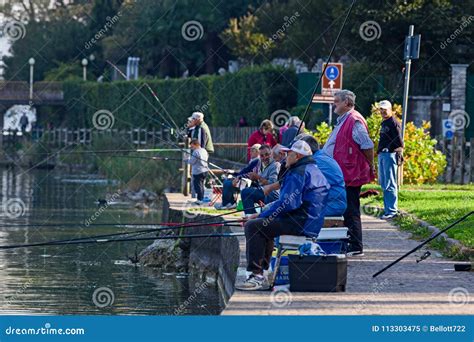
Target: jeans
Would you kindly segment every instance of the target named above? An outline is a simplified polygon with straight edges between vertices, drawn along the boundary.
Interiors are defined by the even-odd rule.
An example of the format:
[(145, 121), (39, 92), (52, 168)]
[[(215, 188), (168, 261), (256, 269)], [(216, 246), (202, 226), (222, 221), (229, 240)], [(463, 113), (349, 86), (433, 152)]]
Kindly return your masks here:
[(291, 219), (280, 219), (276, 218), (272, 220), (269, 218), (257, 218), (246, 222), (245, 227), (247, 265), (247, 271), (262, 275), (263, 270), (268, 270), (270, 265), (271, 258), (274, 246), (274, 238), (281, 235), (293, 235), (300, 236), (304, 235), (303, 228), (298, 225)]
[(235, 196), (238, 190), (232, 185), (232, 181), (231, 179), (227, 179), (223, 181), (222, 200), (222, 205), (225, 206), (229, 204), (235, 204), (236, 201)]
[(194, 175), (192, 175), (192, 179), (194, 191), (196, 192), (197, 200), (202, 201), (204, 197), (204, 182), (207, 176), (207, 172), (205, 172), (200, 174)]
[(397, 170), (398, 166), (396, 160), (396, 153), (382, 152), (378, 155), (379, 177), (379, 182), (383, 191), (384, 209), (384, 215), (392, 215), (397, 214), (397, 196), (398, 198), (397, 189)]
[(354, 187), (346, 186), (347, 208), (344, 214), (344, 225), (349, 229), (349, 235), (350, 251), (363, 251), (362, 236), (362, 230), (360, 208), (360, 194), (361, 186)]
[(245, 214), (253, 214), (257, 212), (254, 207), (257, 202), (262, 201), (267, 204), (278, 199), (278, 197), (273, 194), (269, 194), (268, 196), (265, 196), (262, 189), (254, 187), (250, 187), (242, 190), (241, 195), (243, 205)]

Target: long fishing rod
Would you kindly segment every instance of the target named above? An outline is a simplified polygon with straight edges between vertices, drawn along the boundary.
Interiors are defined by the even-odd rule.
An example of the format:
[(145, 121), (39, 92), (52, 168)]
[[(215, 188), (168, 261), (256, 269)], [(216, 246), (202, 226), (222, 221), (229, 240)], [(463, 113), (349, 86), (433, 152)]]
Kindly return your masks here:
[(56, 246), (67, 245), (86, 244), (101, 243), (124, 242), (149, 241), (152, 240), (175, 239), (194, 238), (205, 238), (228, 237), (232, 237), (243, 236), (246, 234), (242, 232), (243, 233), (224, 233), (202, 234), (189, 234), (161, 236), (155, 237), (135, 238), (113, 239), (94, 239), (82, 241), (67, 241), (55, 243), (46, 243), (28, 244), (22, 245), (0, 246), (0, 250), (23, 248), (45, 246)]
[(447, 227), (437, 233), (414, 248), (385, 267), (371, 276), (374, 278), (393, 266), (411, 254), (418, 250), (424, 246), (428, 243), (435, 239), (439, 236), (459, 223), (467, 219), (470, 215), (474, 214), (474, 211), (471, 211)]
[[(106, 238), (119, 237), (126, 237), (130, 235), (135, 236), (153, 233), (161, 231), (166, 231), (186, 228), (209, 227), (213, 227), (232, 226), (228, 223), (238, 223), (244, 220), (231, 220), (223, 222), (201, 223), (194, 225), (186, 225), (186, 224), (169, 227), (165, 227), (142, 230), (109, 234), (105, 234), (89, 236), (77, 238), (59, 240), (55, 240), (42, 242), (23, 244), (0, 246), (0, 250), (13, 249), (32, 247), (59, 245), (70, 244), (87, 243), (90, 241), (102, 241)], [(159, 236), (154, 238), (160, 238)], [(116, 239), (112, 239), (115, 241)]]
[[(158, 103), (163, 109), (166, 114), (170, 120), (175, 126), (178, 131), (179, 129), (178, 125), (174, 121), (172, 117), (161, 102), (156, 94), (152, 89), (147, 82), (143, 82), (143, 83), (151, 94), (152, 96)], [(127, 79), (127, 76), (113, 63), (109, 60), (105, 61), (110, 65), (126, 79)], [(164, 116), (161, 115), (158, 110), (155, 109), (160, 116), (164, 119)], [(138, 90), (140, 89), (135, 89)]]
[[(337, 36), (335, 41), (330, 51), (330, 53), (323, 68), (322, 72), (314, 89), (312, 92), (310, 99), (306, 107), (297, 132), (300, 132), (304, 121), (305, 120), (311, 106), (314, 96), (316, 93), (324, 75), (329, 63), (331, 62), (331, 59), (344, 28), (355, 4), (357, 0), (353, 0), (344, 20), (343, 24), (340, 29)], [(294, 138), (293, 141), (294, 143)]]
[[(11, 249), (42, 246), (55, 245), (76, 244), (98, 242), (131, 241), (154, 240), (158, 237), (137, 239), (104, 239), (102, 238), (131, 234), (137, 234), (139, 235), (163, 230), (172, 229), (206, 226), (206, 224), (200, 222), (208, 220), (212, 220), (223, 216), (241, 212), (246, 210), (259, 208), (259, 205), (251, 207), (224, 213), (210, 217), (206, 217), (184, 224), (166, 223), (172, 225), (168, 227), (155, 228), (137, 231), (108, 234), (63, 240), (51, 241), (18, 245), (14, 245), (0, 246), (0, 250), (5, 249)], [(224, 222), (217, 222), (208, 223), (208, 225), (227, 225), (230, 223), (242, 223), (245, 219), (241, 219), (237, 220), (227, 220)], [(188, 236), (180, 236), (184, 238)], [(163, 236), (158, 238), (164, 238)]]

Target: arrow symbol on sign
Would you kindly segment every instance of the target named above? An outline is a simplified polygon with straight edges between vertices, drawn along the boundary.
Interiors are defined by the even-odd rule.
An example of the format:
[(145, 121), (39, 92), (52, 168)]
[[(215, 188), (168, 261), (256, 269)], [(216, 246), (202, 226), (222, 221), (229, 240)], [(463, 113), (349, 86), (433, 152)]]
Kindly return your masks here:
[(331, 89), (333, 89), (335, 84), (336, 83), (332, 80), (331, 79), (328, 83)]

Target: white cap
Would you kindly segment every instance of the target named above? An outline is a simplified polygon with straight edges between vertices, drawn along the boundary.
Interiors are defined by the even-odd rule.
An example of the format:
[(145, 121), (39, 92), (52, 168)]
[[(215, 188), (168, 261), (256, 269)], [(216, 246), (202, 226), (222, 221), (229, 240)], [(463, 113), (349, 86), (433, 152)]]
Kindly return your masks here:
[(199, 120), (203, 120), (204, 116), (205, 115), (201, 112), (193, 112), (191, 116), (187, 119), (191, 120), (195, 119)]
[(392, 104), (387, 100), (383, 100), (378, 103), (378, 107), (384, 109), (392, 109)]
[(312, 152), (310, 147), (306, 142), (302, 140), (298, 140), (289, 148), (283, 147), (282, 146), (281, 151), (290, 151), (290, 150), (300, 154), (304, 156), (308, 156), (312, 155)]

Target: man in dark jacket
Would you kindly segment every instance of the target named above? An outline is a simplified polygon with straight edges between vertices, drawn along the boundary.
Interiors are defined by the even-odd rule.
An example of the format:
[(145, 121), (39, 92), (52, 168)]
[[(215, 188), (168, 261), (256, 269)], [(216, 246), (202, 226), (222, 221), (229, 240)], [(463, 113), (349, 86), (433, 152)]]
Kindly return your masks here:
[[(289, 147), (297, 135), (304, 131), (304, 123), (302, 124), (300, 119), (296, 116), (291, 116), (288, 122), (288, 128), (282, 135), (282, 139), (281, 144), (284, 146)], [(300, 131), (300, 127), (301, 125), (301, 129)]]
[(268, 281), (265, 277), (263, 271), (268, 269), (274, 245), (273, 238), (282, 235), (289, 235), (317, 237), (324, 221), (323, 210), (326, 204), (327, 197), (330, 186), (315, 163), (309, 145), (301, 140), (294, 143), (288, 151), (286, 162), (288, 170), (282, 181), (279, 199), (271, 203), (268, 208), (259, 214), (254, 214), (245, 225), (247, 263), (247, 271), (252, 272), (246, 281), (235, 287), (240, 290), (263, 290), (269, 288)]

